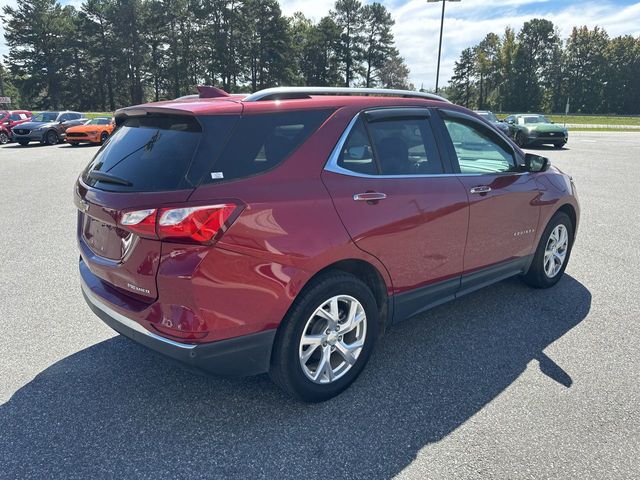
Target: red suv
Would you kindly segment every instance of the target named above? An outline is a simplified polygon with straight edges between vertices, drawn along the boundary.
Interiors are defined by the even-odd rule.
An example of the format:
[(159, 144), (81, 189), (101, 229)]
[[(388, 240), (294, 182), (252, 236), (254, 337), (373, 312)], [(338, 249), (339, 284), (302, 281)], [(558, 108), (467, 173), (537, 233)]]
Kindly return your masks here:
[(79, 177), (75, 191), (82, 291), (91, 309), (117, 332), (183, 363), (218, 374), (245, 375), (267, 372), (285, 390), (306, 401), (326, 400), (344, 390), (362, 370), (383, 331), (396, 322), (515, 274), (534, 287), (551, 287), (561, 278), (568, 262), (580, 215), (573, 179), (551, 166), (546, 158), (523, 153), (509, 138), (472, 112), (433, 95), (407, 91), (300, 87), (271, 89), (234, 97), (216, 89), (200, 88), (201, 95), (121, 109), (116, 114), (117, 129)]
[(11, 111), (0, 111), (0, 144), (7, 144), (12, 138), (12, 128), (17, 125), (27, 122), (32, 116), (32, 112), (25, 110), (13, 110)]

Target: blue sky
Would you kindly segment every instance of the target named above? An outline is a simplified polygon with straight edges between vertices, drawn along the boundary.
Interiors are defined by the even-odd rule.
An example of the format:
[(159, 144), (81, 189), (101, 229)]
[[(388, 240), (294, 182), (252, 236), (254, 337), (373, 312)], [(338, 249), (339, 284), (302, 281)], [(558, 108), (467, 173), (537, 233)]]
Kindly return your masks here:
[[(546, 18), (554, 22), (564, 37), (568, 36), (573, 26), (602, 26), (612, 36), (628, 34), (640, 37), (640, 1), (622, 0), (464, 0), (447, 4), (443, 45), (443, 57), (441, 69), (441, 84), (445, 84), (452, 74), (454, 63), (463, 49), (476, 44), (489, 32), (501, 33), (508, 25), (518, 30), (525, 21), (535, 17)], [(423, 84), (427, 88), (433, 87), (435, 83), (441, 4), (429, 3), (424, 0), (382, 0), (383, 4), (390, 10), (396, 22), (394, 29), (397, 45), (411, 70), (411, 80), (418, 88)], [(299, 11), (316, 20), (327, 14), (336, 0), (280, 0), (284, 14), (290, 14)], [(0, 53), (6, 53), (4, 39), (0, 37)], [(0, 0), (0, 5), (15, 4), (17, 0)], [(81, 0), (70, 0), (62, 3), (80, 4)]]

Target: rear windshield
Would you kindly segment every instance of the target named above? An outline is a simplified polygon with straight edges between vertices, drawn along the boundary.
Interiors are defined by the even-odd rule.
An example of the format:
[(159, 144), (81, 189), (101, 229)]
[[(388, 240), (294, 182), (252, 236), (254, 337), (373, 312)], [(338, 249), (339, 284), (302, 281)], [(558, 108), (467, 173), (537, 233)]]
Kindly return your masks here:
[(243, 116), (240, 120), (223, 151), (221, 155), (213, 164), (210, 171), (205, 174), (202, 184), (249, 177), (271, 169), (278, 165), (305, 141), (328, 117), (333, 112), (329, 110), (307, 110), (305, 111), (293, 111)]
[[(185, 176), (202, 135), (202, 129), (195, 118), (187, 116), (147, 116), (127, 119), (113, 134), (105, 145), (96, 155), (83, 174), (83, 181), (89, 185), (108, 190), (145, 191), (174, 190), (186, 187), (184, 184)], [(99, 179), (91, 175), (91, 171), (97, 171), (127, 182), (129, 185)]]
[(324, 121), (333, 112), (329, 110), (309, 110), (243, 116), (225, 115), (196, 117), (159, 115), (130, 118), (121, 124), (83, 172), (83, 181), (87, 184), (103, 190), (135, 192), (144, 191), (163, 191), (194, 188), (199, 184), (225, 181), (253, 176), (277, 166), (307, 139)]

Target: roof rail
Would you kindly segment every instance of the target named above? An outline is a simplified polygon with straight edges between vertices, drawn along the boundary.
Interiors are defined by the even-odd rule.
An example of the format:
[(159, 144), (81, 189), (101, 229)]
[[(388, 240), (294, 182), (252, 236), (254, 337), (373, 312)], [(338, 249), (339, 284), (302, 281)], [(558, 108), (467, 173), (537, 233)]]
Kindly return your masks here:
[(408, 98), (420, 98), (441, 101), (451, 103), (450, 101), (440, 96), (431, 93), (394, 89), (370, 88), (330, 87), (277, 87), (258, 91), (244, 98), (243, 102), (252, 102), (268, 100), (287, 99), (301, 99), (308, 98), (312, 95), (355, 95), (388, 96), (398, 96)]

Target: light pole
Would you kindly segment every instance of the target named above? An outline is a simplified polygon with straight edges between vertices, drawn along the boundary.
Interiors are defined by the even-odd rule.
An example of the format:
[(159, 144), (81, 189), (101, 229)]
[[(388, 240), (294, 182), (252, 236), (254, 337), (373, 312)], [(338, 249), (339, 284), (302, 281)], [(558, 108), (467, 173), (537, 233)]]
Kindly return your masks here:
[(459, 2), (462, 0), (427, 0), (428, 3), (442, 2), (442, 6), (441, 25), (440, 30), (439, 45), (437, 67), (436, 82), (435, 89), (435, 93), (438, 93), (439, 77), (440, 66), (441, 56), (442, 40), (443, 34), (443, 27), (446, 1)]

